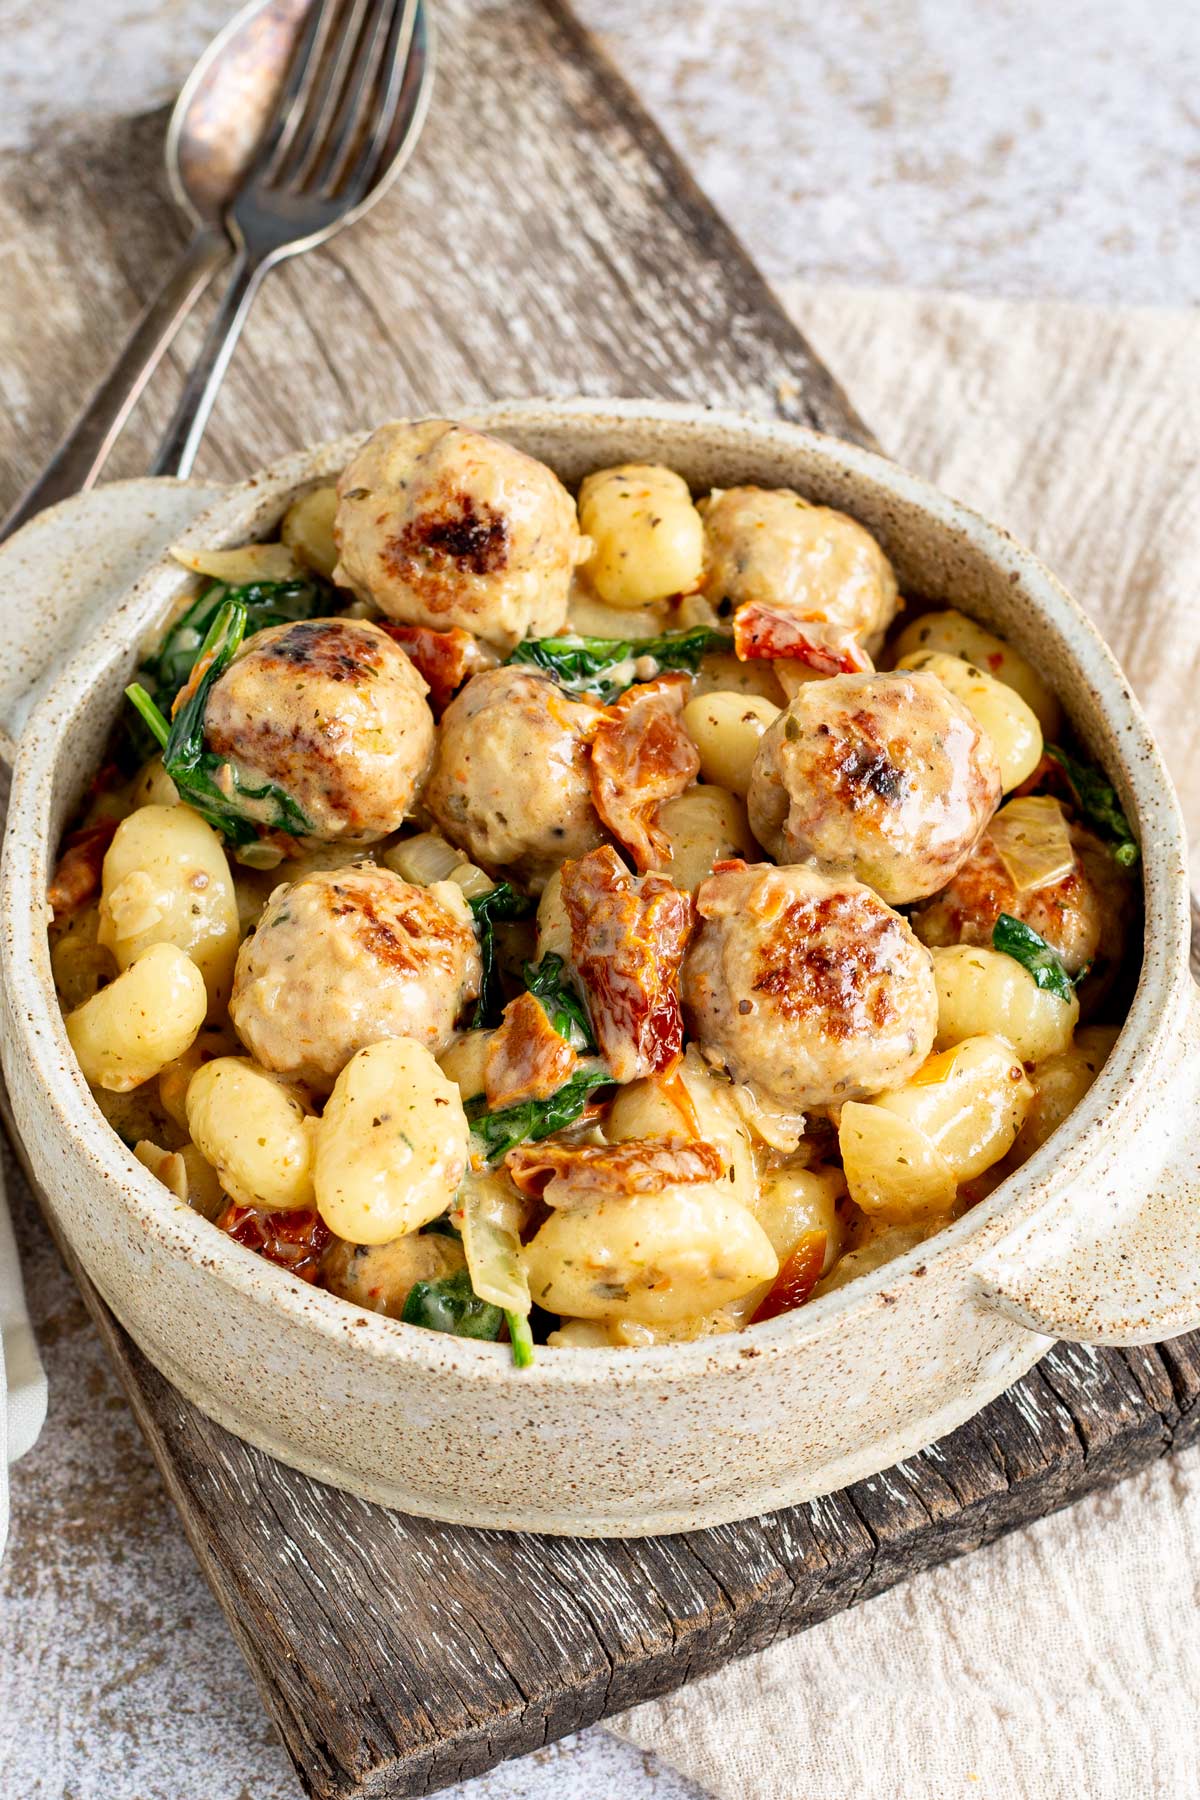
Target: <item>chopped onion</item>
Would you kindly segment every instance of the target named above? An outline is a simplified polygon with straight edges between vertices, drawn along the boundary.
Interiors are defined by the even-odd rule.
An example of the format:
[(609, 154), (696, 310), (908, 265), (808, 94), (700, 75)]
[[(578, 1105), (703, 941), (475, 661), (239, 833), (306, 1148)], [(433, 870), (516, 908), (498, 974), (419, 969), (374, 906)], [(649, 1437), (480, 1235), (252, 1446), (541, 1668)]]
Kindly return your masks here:
[(958, 1187), (949, 1162), (920, 1128), (880, 1107), (850, 1101), (841, 1108), (839, 1136), (844, 1171), (852, 1201), (869, 1215), (898, 1223), (908, 1223), (950, 1210)]
[(477, 866), (469, 862), (461, 861), (450, 872), (449, 879), (460, 887), (468, 901), (476, 899), (491, 891), (496, 884)]
[(1012, 800), (996, 814), (989, 825), (987, 834), (1018, 892), (1023, 894), (1052, 885), (1074, 871), (1076, 860), (1066, 819), (1059, 802), (1049, 796), (1030, 796)]
[(803, 1112), (786, 1108), (766, 1095), (753, 1083), (733, 1084), (729, 1091), (734, 1104), (751, 1131), (769, 1147), (790, 1154), (797, 1150), (805, 1129), (805, 1116)]
[(436, 832), (425, 832), (402, 841), (381, 853), (386, 866), (409, 882), (423, 886), (453, 878), (463, 864), (463, 855)]
[(171, 554), (175, 560), (194, 572), (234, 586), (266, 581), (274, 582), (293, 580), (303, 572), (292, 549), (281, 543), (267, 543), (222, 550), (191, 551), (173, 547)]
[(491, 1172), (468, 1173), (458, 1198), (465, 1257), (473, 1289), (479, 1297), (504, 1310), (527, 1316), (532, 1305), (521, 1250), (519, 1226), (524, 1214), (523, 1202), (504, 1178)]

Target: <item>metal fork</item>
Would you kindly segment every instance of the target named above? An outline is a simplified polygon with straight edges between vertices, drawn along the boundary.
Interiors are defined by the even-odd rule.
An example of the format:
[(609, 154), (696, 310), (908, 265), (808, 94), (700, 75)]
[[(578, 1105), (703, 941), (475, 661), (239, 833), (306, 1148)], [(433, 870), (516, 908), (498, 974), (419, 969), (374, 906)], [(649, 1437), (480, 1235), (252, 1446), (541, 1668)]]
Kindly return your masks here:
[(427, 39), (420, 55), (414, 53), (414, 33), (421, 0), (315, 0), (294, 53), (272, 117), (247, 176), (224, 217), (236, 250), (227, 289), (150, 469), (150, 474), (185, 476), (190, 472), (220, 385), (260, 283), (273, 265), (321, 242), (371, 204), (397, 174), (420, 131), (430, 94)]

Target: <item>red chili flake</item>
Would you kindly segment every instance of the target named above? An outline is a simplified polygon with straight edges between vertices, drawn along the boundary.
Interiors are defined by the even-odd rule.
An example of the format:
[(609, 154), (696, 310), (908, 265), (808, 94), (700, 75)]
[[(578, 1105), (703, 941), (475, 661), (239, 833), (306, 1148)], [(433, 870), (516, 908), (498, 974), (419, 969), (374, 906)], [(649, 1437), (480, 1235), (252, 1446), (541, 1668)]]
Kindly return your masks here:
[(315, 1281), (324, 1251), (332, 1241), (332, 1234), (314, 1209), (274, 1211), (246, 1207), (231, 1201), (216, 1221), (217, 1227), (245, 1246), (309, 1283)]

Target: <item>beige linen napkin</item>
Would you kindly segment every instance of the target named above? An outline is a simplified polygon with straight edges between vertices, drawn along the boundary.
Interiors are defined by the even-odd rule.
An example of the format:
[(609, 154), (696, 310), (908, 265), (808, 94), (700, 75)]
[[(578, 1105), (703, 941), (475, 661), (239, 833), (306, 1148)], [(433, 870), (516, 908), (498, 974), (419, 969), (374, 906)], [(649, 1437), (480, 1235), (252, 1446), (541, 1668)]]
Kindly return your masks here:
[[(1136, 1479), (671, 1696), (622, 1715), (611, 1727), (725, 1800), (940, 1800), (956, 1795), (1015, 1800), (1190, 1800), (1200, 1789), (1200, 1449), (1164, 1461)], [(1148, 710), (1180, 789), (1195, 855), (1200, 813), (1200, 324), (1193, 315), (794, 287), (786, 296), (795, 317), (893, 455), (1031, 543), (1096, 619)]]

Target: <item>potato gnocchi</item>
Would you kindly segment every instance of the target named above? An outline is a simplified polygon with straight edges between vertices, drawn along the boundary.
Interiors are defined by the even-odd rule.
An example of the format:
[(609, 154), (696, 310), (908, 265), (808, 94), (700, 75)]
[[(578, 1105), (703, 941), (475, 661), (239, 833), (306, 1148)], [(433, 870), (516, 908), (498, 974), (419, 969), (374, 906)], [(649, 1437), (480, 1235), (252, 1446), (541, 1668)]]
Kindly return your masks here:
[(1023, 652), (956, 609), (905, 608), (887, 552), (859, 522), (793, 491), (744, 485), (697, 495), (673, 468), (627, 462), (590, 472), (573, 498), (554, 471), (497, 439), (444, 419), (383, 424), (334, 483), (300, 492), (270, 542), (188, 556), (195, 581), (137, 674), (104, 771), (63, 845), (50, 889), (52, 966), (71, 1047), (103, 1113), (163, 1193), (280, 1270), (391, 1320), (507, 1346), (516, 1365), (569, 1348), (631, 1349), (756, 1328), (885, 1265), (967, 1211), (1052, 1138), (1103, 1068), (1131, 987), (1138, 846), (1102, 773), (1062, 746), (1063, 708)]

